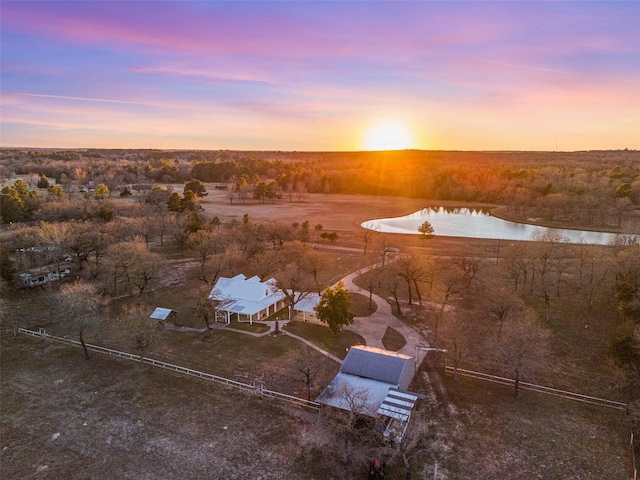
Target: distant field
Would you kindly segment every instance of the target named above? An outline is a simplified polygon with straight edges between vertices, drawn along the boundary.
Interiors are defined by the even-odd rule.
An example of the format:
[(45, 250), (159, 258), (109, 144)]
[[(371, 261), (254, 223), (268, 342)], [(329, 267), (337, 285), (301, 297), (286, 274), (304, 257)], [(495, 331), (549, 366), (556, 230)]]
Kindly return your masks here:
[(289, 201), (285, 199), (279, 200), (273, 203), (261, 203), (254, 200), (249, 200), (244, 204), (236, 199), (231, 205), (224, 191), (214, 190), (211, 185), (207, 184), (208, 195), (200, 201), (209, 217), (218, 216), (224, 224), (232, 219), (240, 221), (245, 213), (249, 214), (250, 218), (256, 221), (277, 220), (302, 223), (306, 220), (310, 220), (313, 226), (322, 223), (324, 230), (350, 231), (359, 229), (362, 222), (379, 217), (404, 215), (424, 208), (429, 202), (417, 199), (397, 198), (357, 195), (333, 194), (329, 195), (321, 194), (308, 194), (308, 198), (303, 201)]

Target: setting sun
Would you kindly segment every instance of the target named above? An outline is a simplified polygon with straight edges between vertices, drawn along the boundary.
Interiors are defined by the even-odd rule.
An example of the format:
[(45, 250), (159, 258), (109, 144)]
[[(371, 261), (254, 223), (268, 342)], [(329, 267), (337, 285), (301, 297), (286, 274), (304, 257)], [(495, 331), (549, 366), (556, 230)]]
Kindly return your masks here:
[(412, 133), (410, 129), (401, 123), (393, 120), (384, 120), (373, 125), (365, 134), (362, 141), (363, 150), (400, 150), (404, 149), (415, 148), (415, 141)]

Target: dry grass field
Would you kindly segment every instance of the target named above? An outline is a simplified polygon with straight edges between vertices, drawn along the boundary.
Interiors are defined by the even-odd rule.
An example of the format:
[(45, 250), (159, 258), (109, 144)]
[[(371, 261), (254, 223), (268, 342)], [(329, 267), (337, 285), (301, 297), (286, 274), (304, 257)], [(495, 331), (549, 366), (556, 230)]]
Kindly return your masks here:
[[(2, 324), (1, 461), (0, 477), (10, 479), (157, 479), (366, 479), (366, 462), (376, 454), (389, 462), (389, 479), (406, 478), (396, 450), (366, 442), (353, 446), (349, 462), (342, 462), (342, 448), (324, 414), (316, 414), (195, 379), (96, 354), (87, 362), (79, 349), (51, 344), (14, 334), (17, 326), (33, 327), (47, 323), (47, 292), (36, 290), (10, 293)], [(626, 414), (527, 392), (515, 400), (507, 387), (441, 376), (441, 365), (426, 362), (427, 380), (421, 372), (412, 388), (427, 395), (417, 414), (418, 424), (410, 449), (412, 478), (448, 479), (628, 479), (629, 452)], [(303, 361), (314, 369), (312, 396), (317, 395), (337, 372), (338, 364), (286, 336), (253, 337), (216, 328), (217, 342), (208, 342), (201, 332), (161, 331), (145, 355), (238, 380), (261, 379), (269, 388), (305, 398), (306, 388), (298, 368)], [(320, 248), (329, 266), (322, 279), (328, 282), (363, 266), (363, 253), (349, 248), (363, 248), (359, 225), (366, 220), (408, 214), (428, 205), (421, 200), (345, 195), (312, 195), (304, 202), (230, 204), (224, 193), (211, 188), (203, 203), (207, 216), (218, 216), (224, 223), (248, 213), (253, 221), (277, 220), (324, 225), (324, 231), (338, 231), (340, 249)], [(167, 275), (161, 284), (141, 297), (119, 299), (115, 305), (135, 303), (176, 308), (184, 325), (189, 323), (190, 299), (198, 293), (197, 265), (191, 260), (167, 249)], [(557, 346), (571, 361), (569, 385), (576, 385), (594, 368), (591, 393), (597, 391), (602, 372), (588, 362), (588, 355), (573, 350), (585, 347), (601, 349), (602, 339), (577, 337), (580, 318), (553, 327), (560, 340)], [(446, 256), (461, 251), (489, 258), (496, 254), (494, 241), (436, 237), (424, 250)], [(323, 327), (297, 324), (291, 330), (337, 355), (360, 338), (347, 331), (334, 338)], [(131, 352), (134, 348), (109, 328), (93, 335), (89, 340)], [(416, 236), (393, 236), (391, 240), (400, 247), (420, 247)], [(389, 331), (388, 344), (398, 345), (399, 340)], [(361, 316), (364, 306), (359, 298), (355, 306)], [(563, 315), (570, 315), (572, 305), (566, 306)], [(442, 392), (433, 385), (444, 384)], [(46, 327), (57, 334), (55, 325)]]

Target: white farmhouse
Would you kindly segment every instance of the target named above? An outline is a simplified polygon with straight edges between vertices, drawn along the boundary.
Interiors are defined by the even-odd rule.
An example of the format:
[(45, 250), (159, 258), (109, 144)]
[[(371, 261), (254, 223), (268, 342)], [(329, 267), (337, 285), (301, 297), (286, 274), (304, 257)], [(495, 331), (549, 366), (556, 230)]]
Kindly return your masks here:
[(234, 316), (241, 322), (247, 322), (251, 324), (255, 321), (263, 320), (285, 307), (285, 295), (277, 288), (275, 279), (271, 278), (262, 283), (258, 276), (247, 278), (243, 273), (231, 278), (223, 277), (218, 279), (208, 298), (216, 302), (216, 318), (220, 313), (224, 317), (223, 321), (228, 324)]

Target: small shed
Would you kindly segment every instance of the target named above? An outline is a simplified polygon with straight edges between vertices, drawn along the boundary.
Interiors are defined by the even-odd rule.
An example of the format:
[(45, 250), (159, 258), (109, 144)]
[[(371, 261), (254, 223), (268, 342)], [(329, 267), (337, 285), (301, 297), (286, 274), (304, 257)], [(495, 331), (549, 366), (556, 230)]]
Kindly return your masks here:
[(150, 318), (156, 320), (163, 325), (168, 321), (173, 322), (177, 316), (177, 312), (171, 309), (159, 307), (157, 307), (150, 316)]

